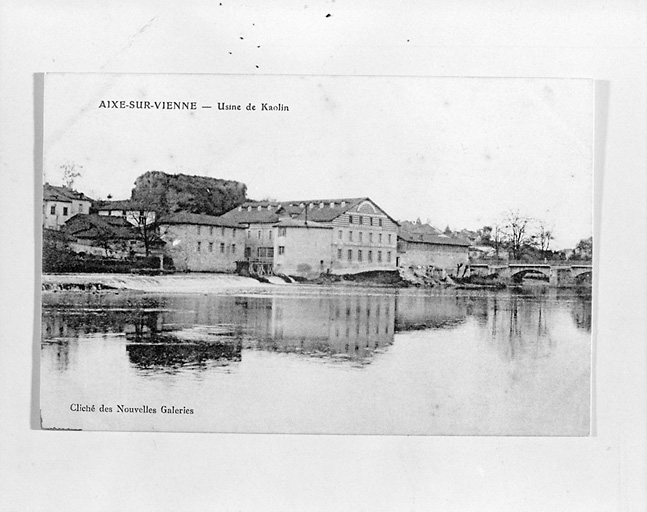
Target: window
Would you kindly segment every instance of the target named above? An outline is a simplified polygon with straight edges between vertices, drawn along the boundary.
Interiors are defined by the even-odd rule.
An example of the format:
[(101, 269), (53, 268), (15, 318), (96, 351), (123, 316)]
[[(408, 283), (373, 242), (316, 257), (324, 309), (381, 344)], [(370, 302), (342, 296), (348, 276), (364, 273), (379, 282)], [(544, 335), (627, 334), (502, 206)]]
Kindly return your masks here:
[(84, 212), (83, 211), (83, 205), (82, 203), (78, 205), (79, 214), (80, 213)]
[(225, 245), (224, 243), (220, 243), (220, 253), (223, 254), (224, 254), (225, 250)]
[(278, 254), (281, 255), (285, 254), (285, 247), (283, 246), (279, 246), (278, 249)]
[(373, 232), (369, 233), (369, 242), (372, 243), (373, 243), (373, 233), (371, 233)]
[(351, 241), (352, 243), (353, 239), (353, 231), (349, 231), (349, 241)]
[(250, 239), (251, 237), (251, 230), (248, 230), (247, 233), (247, 238)]
[(225, 227), (221, 227), (221, 236), (224, 237), (226, 233), (226, 229)]
[(372, 252), (370, 249), (368, 252), (368, 262), (372, 262), (373, 261), (372, 258)]
[(259, 258), (272, 258), (274, 254), (274, 249), (270, 247), (261, 247), (257, 248), (257, 254)]
[(391, 251), (387, 251), (387, 262), (390, 263), (391, 261)]
[(231, 250), (232, 254), (235, 254), (236, 252), (236, 244), (232, 244), (231, 246)]
[(373, 224), (373, 217), (369, 217), (369, 225), (372, 226)]
[(378, 251), (377, 254), (377, 260), (378, 262), (382, 262), (382, 251)]
[(353, 224), (353, 216), (351, 215), (349, 215), (349, 224)]
[(358, 254), (357, 258), (360, 263), (362, 260), (362, 250), (358, 250)]
[(347, 255), (348, 253), (348, 261), (352, 261), (352, 251), (353, 250), (349, 249)]
[(361, 243), (363, 240), (363, 232), (359, 232), (359, 242)]
[(56, 213), (56, 206), (54, 205), (52, 205), (50, 209), (50, 213), (51, 215), (55, 215)]
[(283, 236), (284, 238), (286, 235), (286, 231), (287, 231), (285, 227), (280, 227), (278, 230), (278, 236), (281, 237)]
[(342, 240), (343, 234), (342, 230), (339, 230), (338, 233), (338, 239), (341, 240)]
[(391, 244), (392, 242), (392, 235), (390, 234), (388, 234), (388, 244)]
[(337, 259), (342, 259), (342, 249), (337, 249)]
[(201, 252), (201, 242), (197, 242), (197, 252)]
[(257, 238), (260, 239), (262, 239), (262, 230), (258, 230), (257, 234)]
[(383, 227), (383, 220), (381, 217), (379, 220), (378, 218), (378, 223), (379, 227)]
[(381, 232), (378, 236), (378, 241), (381, 245), (382, 241), (382, 236)]
[(209, 229), (209, 235), (212, 236), (213, 234), (213, 226), (210, 226)]
[(359, 224), (362, 225), (363, 223), (363, 216), (360, 215), (359, 218)]
[(272, 240), (272, 230), (269, 230), (268, 233), (269, 240)]
[(208, 248), (209, 252), (213, 252), (213, 242), (209, 242)]
[(63, 207), (63, 216), (67, 216), (68, 214), (68, 207)]

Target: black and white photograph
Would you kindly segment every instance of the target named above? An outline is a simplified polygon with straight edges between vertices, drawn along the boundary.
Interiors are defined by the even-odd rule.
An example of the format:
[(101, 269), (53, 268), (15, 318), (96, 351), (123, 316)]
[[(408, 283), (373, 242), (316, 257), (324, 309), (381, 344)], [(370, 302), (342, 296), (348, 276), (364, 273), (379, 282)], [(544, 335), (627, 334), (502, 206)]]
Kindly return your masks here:
[(40, 388), (40, 417), (44, 429), (256, 433), (482, 436), (588, 436), (591, 432), (592, 349), (594, 81), (585, 79), (442, 77), (101, 74), (49, 73), (44, 78)]

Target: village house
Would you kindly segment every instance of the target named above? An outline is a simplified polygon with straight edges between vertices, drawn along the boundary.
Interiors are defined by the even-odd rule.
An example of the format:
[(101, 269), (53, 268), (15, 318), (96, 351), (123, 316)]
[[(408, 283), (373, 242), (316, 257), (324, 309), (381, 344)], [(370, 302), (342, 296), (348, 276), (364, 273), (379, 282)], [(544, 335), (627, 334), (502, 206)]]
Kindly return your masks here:
[(325, 273), (343, 274), (374, 270), (396, 270), (397, 234), (398, 224), (368, 197), (360, 198), (278, 202), (274, 201), (247, 202), (220, 217), (246, 227), (245, 246), (245, 259), (251, 269), (303, 277), (312, 277)]
[[(146, 255), (146, 248), (139, 231), (122, 217), (106, 217), (94, 214), (78, 214), (69, 219), (60, 230), (70, 236), (69, 248), (73, 251), (79, 253), (91, 254), (114, 258), (126, 258)], [(156, 237), (149, 240), (149, 248), (159, 248), (163, 243)]]
[(101, 216), (107, 216), (122, 217), (134, 226), (150, 225), (154, 223), (156, 218), (155, 212), (146, 209), (145, 205), (141, 205), (134, 201), (130, 200), (107, 200), (94, 202), (93, 211), (97, 213)]
[(399, 266), (408, 267), (428, 267), (442, 270), (448, 273), (455, 273), (459, 265), (467, 265), (469, 261), (468, 252), (470, 241), (461, 238), (442, 235), (434, 235), (423, 233), (411, 233), (402, 230), (398, 236), (398, 252)]
[(53, 186), (46, 182), (43, 186), (43, 227), (47, 229), (58, 230), (72, 217), (77, 214), (86, 214), (90, 213), (90, 208), (93, 200), (86, 196), (82, 193), (63, 186)]
[(177, 213), (162, 217), (158, 221), (160, 238), (166, 243), (167, 252), (173, 260), (175, 269), (185, 271), (232, 272), (236, 269), (236, 261), (242, 259), (245, 242), (245, 229), (235, 223), (219, 217), (188, 213)]

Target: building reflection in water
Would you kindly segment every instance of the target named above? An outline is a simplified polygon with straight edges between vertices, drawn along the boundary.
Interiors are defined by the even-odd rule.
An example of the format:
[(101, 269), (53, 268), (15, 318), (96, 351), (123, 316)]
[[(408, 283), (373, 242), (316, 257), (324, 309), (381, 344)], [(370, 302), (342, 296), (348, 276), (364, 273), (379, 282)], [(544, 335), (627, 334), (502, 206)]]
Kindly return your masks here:
[(591, 297), (557, 290), (517, 293), (508, 291), (496, 293), (453, 290), (432, 294), (414, 290), (401, 292), (350, 294), (325, 294), (270, 296), (227, 296), (201, 295), (161, 297), (123, 294), (72, 294), (48, 295), (43, 302), (42, 332), (44, 345), (54, 356), (59, 370), (65, 370), (70, 360), (67, 340), (101, 334), (126, 335), (128, 358), (134, 366), (144, 369), (171, 369), (189, 365), (198, 368), (236, 363), (241, 360), (243, 350), (264, 350), (366, 364), (372, 360), (374, 353), (386, 350), (393, 342), (395, 332), (426, 329), (452, 329), (462, 325), (471, 317), (479, 329), (479, 337), (486, 337), (502, 358), (513, 360), (524, 355), (541, 357), (552, 350), (550, 330), (557, 310), (564, 311), (565, 300), (576, 327), (591, 331)]

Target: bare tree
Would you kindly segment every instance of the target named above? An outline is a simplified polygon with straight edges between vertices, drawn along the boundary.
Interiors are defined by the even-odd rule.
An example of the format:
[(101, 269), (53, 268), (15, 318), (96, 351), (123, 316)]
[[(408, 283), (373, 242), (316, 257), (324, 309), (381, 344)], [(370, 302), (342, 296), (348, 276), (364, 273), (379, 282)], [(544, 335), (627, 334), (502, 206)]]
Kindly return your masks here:
[(524, 215), (517, 210), (509, 210), (503, 221), (503, 234), (512, 254), (513, 259), (520, 259), (524, 249), (531, 244), (531, 239), (529, 231), (531, 220), (528, 216)]
[(542, 258), (546, 258), (546, 252), (549, 250), (551, 241), (554, 239), (553, 233), (554, 229), (553, 227), (548, 225), (545, 221), (540, 220), (538, 223), (536, 238), (537, 244)]
[(145, 253), (146, 257), (150, 255), (150, 251), (153, 241), (158, 238), (156, 220), (157, 212), (147, 209), (144, 204), (133, 202), (131, 205), (134, 209), (128, 213), (128, 220), (135, 226), (144, 245)]
[(63, 172), (63, 179), (62, 177), (63, 184), (66, 188), (71, 189), (73, 188), (74, 182), (77, 178), (81, 176), (81, 172), (83, 167), (74, 163), (68, 162), (61, 165), (60, 168)]

